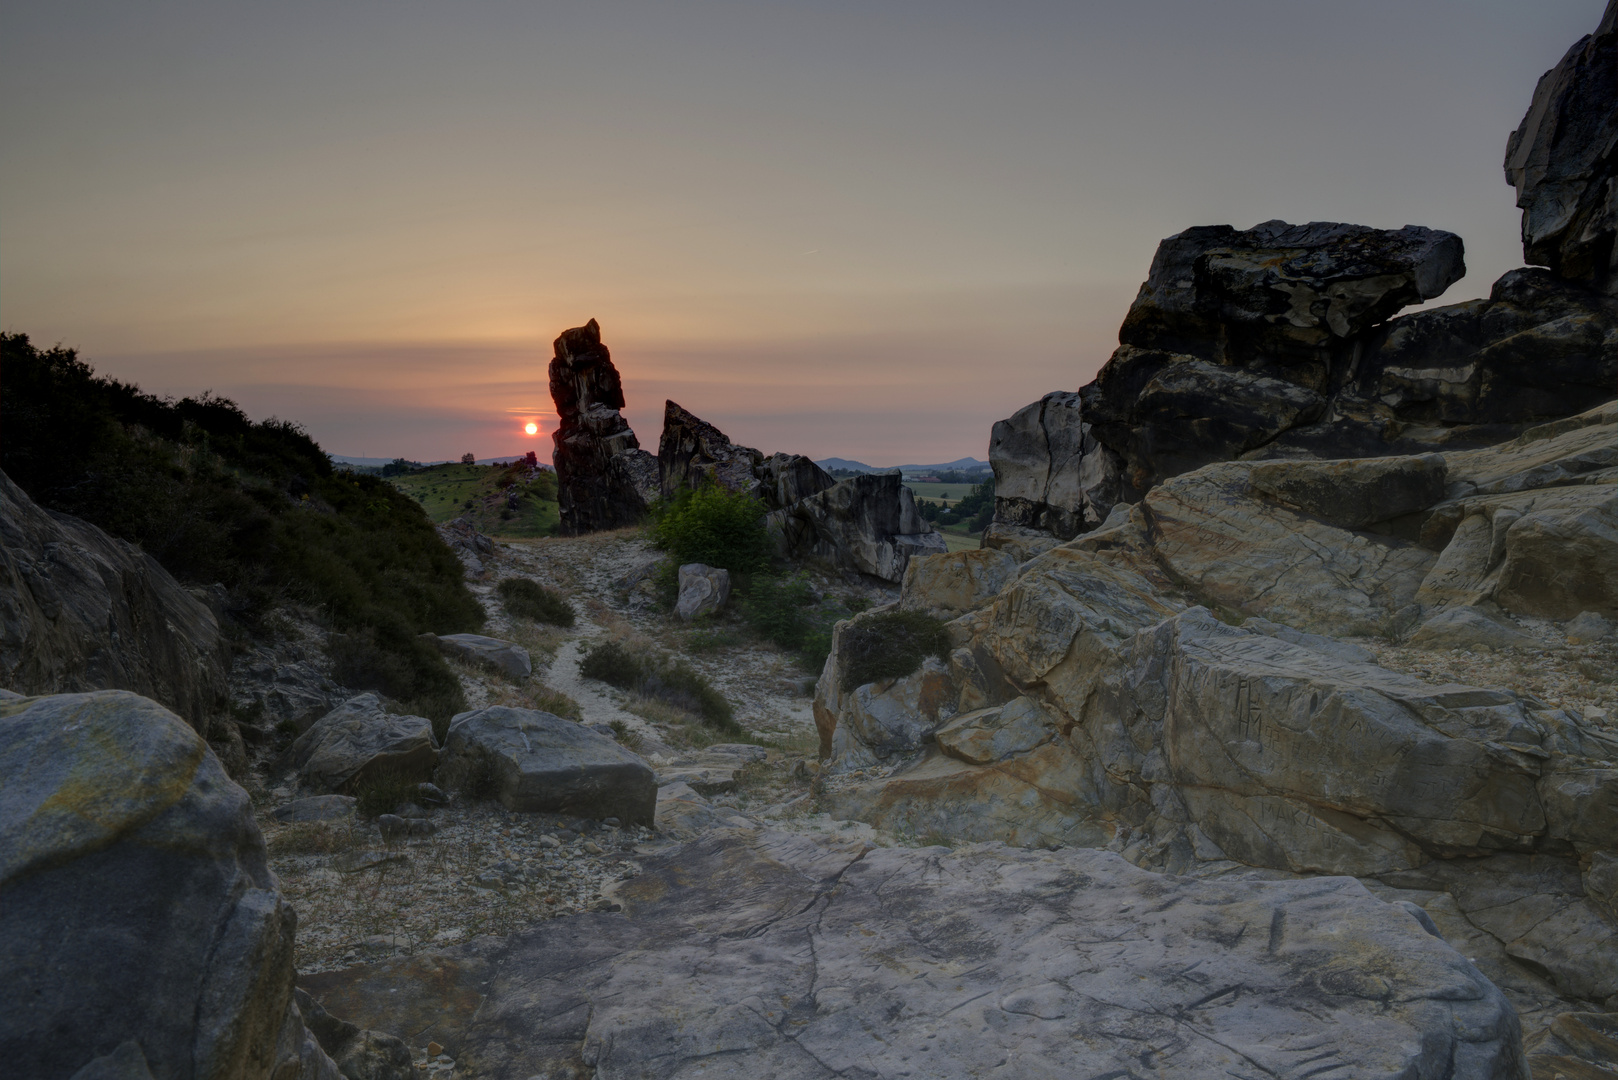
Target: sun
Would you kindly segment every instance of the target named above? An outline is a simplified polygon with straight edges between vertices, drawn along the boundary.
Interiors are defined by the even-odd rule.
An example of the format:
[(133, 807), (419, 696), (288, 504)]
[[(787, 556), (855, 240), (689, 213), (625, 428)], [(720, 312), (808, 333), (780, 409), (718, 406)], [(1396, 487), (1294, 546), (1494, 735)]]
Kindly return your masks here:
[(536, 435), (539, 429), (537, 423), (530, 421), (525, 426), (524, 430), (529, 435)]

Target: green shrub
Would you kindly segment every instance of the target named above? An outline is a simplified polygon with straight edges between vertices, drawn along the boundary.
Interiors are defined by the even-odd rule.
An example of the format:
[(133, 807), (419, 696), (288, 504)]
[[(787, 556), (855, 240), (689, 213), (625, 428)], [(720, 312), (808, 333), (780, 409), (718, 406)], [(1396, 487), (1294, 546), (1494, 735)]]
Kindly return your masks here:
[(575, 626), (576, 618), (574, 610), (561, 593), (527, 578), (507, 578), (498, 582), (497, 591), (506, 610), (511, 615), (562, 627)]
[(784, 649), (795, 650), (802, 646), (807, 636), (815, 627), (809, 611), (816, 602), (807, 580), (801, 575), (786, 577), (756, 575), (749, 581), (739, 606), (750, 628), (761, 637)]
[(761, 501), (750, 495), (730, 492), (714, 484), (705, 484), (699, 488), (682, 490), (675, 498), (653, 508), (651, 530), (653, 543), (669, 553), (674, 566), (697, 563), (743, 573), (761, 569), (768, 565), (773, 546), (764, 523), (765, 507)]
[(874, 616), (848, 627), (843, 634), (843, 689), (848, 690), (877, 680), (904, 677), (916, 672), (927, 656), (947, 657), (949, 649), (948, 631), (943, 621), (920, 612), (895, 611)]
[(433, 646), (411, 635), (402, 640), (387, 640), (398, 628), (367, 627), (348, 634), (332, 634), (327, 648), (333, 662), (333, 677), (340, 684), (362, 690), (372, 690), (394, 700), (405, 713), (431, 719), (435, 736), (441, 744), (453, 715), (464, 710), (466, 703), (461, 683)]
[(618, 688), (661, 701), (700, 716), (711, 725), (727, 731), (741, 730), (734, 720), (732, 705), (702, 675), (683, 661), (642, 649), (634, 649), (617, 639), (603, 642), (585, 655), (580, 664), (580, 675), (602, 681)]

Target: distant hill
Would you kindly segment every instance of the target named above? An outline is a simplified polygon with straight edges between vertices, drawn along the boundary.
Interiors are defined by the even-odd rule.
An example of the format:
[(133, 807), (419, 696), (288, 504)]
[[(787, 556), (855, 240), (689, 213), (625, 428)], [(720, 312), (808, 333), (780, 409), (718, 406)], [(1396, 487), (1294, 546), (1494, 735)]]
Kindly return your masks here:
[(970, 457), (966, 457), (947, 463), (923, 464), (911, 464), (887, 467), (873, 467), (857, 461), (833, 457), (815, 462), (826, 470), (839, 469), (857, 472), (877, 473), (890, 472), (896, 469), (906, 474), (957, 471), (965, 472), (988, 471), (990, 467), (989, 462)]
[[(364, 467), (379, 467), (390, 464), (396, 458), (359, 457), (333, 454), (327, 455), (334, 464)], [(480, 458), (477, 463), (486, 465), (507, 464), (524, 459), (522, 454), (492, 458)], [(449, 463), (448, 458), (430, 461), (420, 463), (429, 466)]]

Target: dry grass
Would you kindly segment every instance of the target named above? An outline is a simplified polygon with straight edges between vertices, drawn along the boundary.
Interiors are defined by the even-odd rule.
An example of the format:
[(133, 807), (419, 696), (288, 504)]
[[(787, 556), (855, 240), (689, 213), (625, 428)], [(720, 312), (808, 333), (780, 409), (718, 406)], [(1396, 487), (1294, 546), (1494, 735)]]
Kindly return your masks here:
[(305, 822), (271, 826), (265, 829), (267, 847), (271, 856), (311, 855), (329, 855), (348, 850), (355, 846), (356, 833), (351, 821), (335, 822)]
[(571, 636), (567, 631), (553, 626), (539, 624), (526, 619), (515, 618), (509, 621), (508, 639), (526, 649), (536, 664), (541, 657), (547, 660), (553, 659), (559, 648)]
[(489, 704), (543, 711), (568, 719), (578, 721), (582, 719), (582, 708), (573, 698), (535, 679), (519, 684), (501, 684), (490, 687)]

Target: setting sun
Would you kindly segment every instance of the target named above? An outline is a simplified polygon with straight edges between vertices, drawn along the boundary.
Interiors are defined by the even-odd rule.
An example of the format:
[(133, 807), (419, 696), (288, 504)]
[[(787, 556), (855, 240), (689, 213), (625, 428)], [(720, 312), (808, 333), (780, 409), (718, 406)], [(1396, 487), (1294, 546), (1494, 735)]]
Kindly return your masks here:
[(536, 435), (539, 429), (537, 423), (531, 421), (526, 424), (524, 430), (529, 435)]

